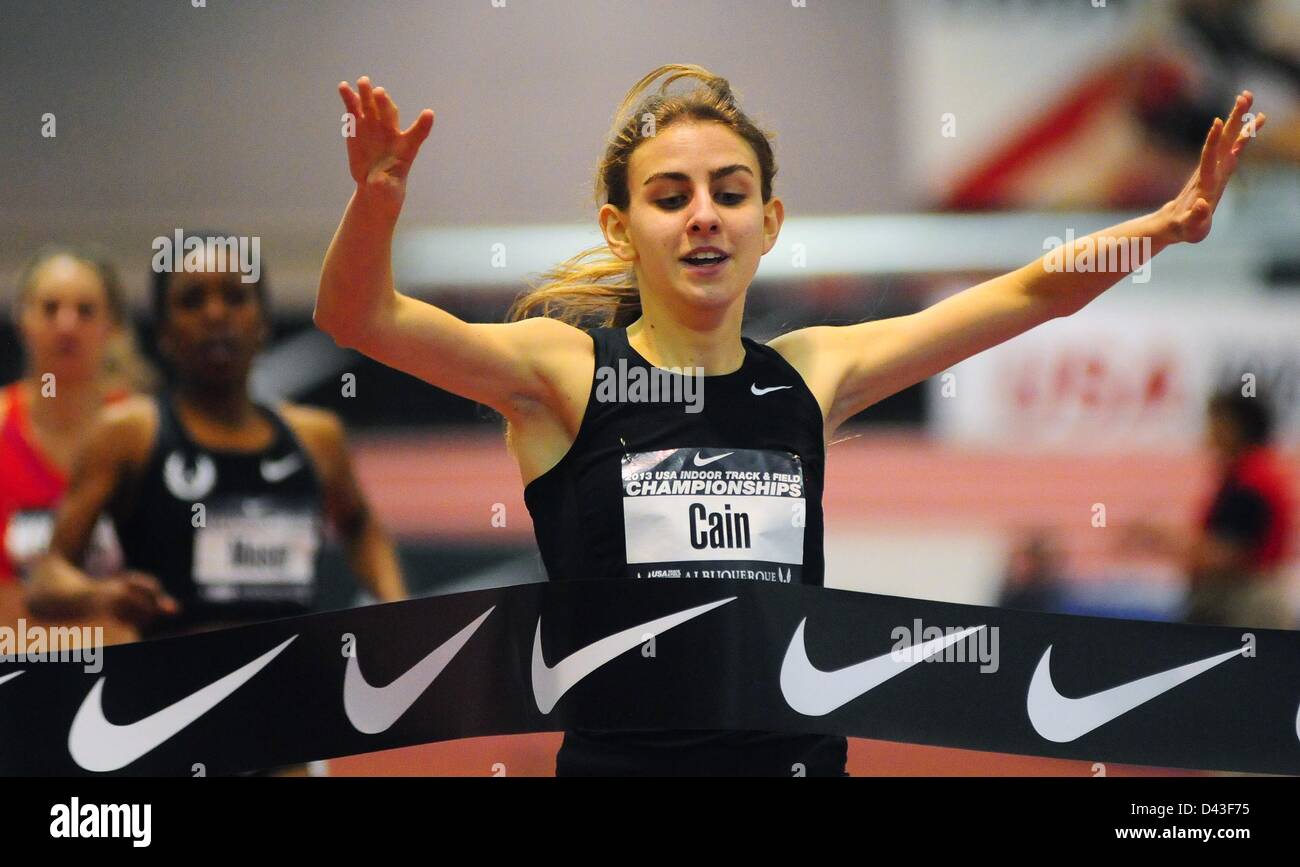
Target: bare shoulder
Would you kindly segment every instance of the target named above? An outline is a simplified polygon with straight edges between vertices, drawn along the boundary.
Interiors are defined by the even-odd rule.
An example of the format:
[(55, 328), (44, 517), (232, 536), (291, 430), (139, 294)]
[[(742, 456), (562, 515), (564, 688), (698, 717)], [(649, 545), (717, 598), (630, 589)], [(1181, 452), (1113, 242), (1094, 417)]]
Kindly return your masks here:
[(835, 326), (820, 325), (797, 329), (778, 336), (768, 341), (766, 345), (777, 351), (800, 374), (820, 405), (827, 428), (827, 438), (843, 419), (836, 418), (835, 409), (838, 390), (843, 378), (843, 367), (837, 360), (840, 356), (834, 351), (840, 336), (839, 331)]
[(276, 407), (282, 418), (301, 444), (327, 488), (331, 488), (349, 475), (351, 463), (345, 440), (346, 432), (341, 418), (334, 412), (323, 408), (284, 402)]
[(781, 334), (768, 341), (766, 345), (774, 349), (797, 368), (815, 358), (819, 344), (825, 344), (833, 336), (827, 333), (833, 326), (810, 326)]
[(595, 350), (593, 340), (587, 332), (565, 322), (547, 317), (534, 317), (510, 324), (516, 328), (517, 346), (533, 367), (534, 372), (543, 385), (545, 391), (536, 399), (529, 396), (518, 396), (512, 405), (511, 422), (535, 415), (538, 409), (544, 408), (566, 420), (571, 420), (576, 413), (579, 422), (594, 371)]
[(587, 407), (595, 371), (595, 354), (593, 337), (583, 330), (558, 320), (539, 317), (523, 321), (529, 323), (525, 349), (535, 376), (543, 387), (537, 396), (517, 396), (511, 403), (507, 414), (506, 445), (519, 464), (525, 485), (554, 466), (571, 447), (581, 426)]
[(0, 387), (0, 426), (3, 426), (4, 422), (7, 417), (9, 411), (10, 395), (11, 394), (9, 386)]
[(140, 466), (144, 464), (157, 434), (159, 423), (157, 406), (154, 400), (146, 395), (135, 394), (105, 405), (97, 412), (87, 437), (87, 450), (89, 454), (111, 456), (133, 465)]
[(288, 424), (298, 432), (298, 427), (309, 433), (328, 432), (342, 432), (342, 422), (337, 413), (321, 407), (283, 402), (278, 405), (277, 409), (283, 416)]
[(122, 399), (103, 406), (96, 415), (95, 427), (102, 431), (125, 437), (132, 440), (151, 440), (158, 427), (158, 416), (157, 405), (151, 397), (144, 395), (131, 395)]
[(277, 409), (294, 434), (308, 446), (328, 449), (341, 447), (345, 436), (345, 430), (342, 420), (335, 412), (319, 407), (284, 402), (278, 405)]
[(533, 317), (511, 324), (517, 329), (516, 334), (520, 347), (529, 357), (542, 362), (570, 362), (584, 354), (593, 355), (593, 345), (590, 335), (583, 330), (560, 320), (547, 317)]

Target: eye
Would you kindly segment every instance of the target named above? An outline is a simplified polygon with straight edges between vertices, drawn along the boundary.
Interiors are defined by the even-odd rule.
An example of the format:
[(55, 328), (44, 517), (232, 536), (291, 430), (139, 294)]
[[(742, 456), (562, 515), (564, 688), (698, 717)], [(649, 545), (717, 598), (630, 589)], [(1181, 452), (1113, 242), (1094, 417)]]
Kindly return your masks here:
[[(720, 200), (729, 197), (732, 199), (722, 204), (737, 205), (745, 200), (746, 195), (741, 193), (727, 192), (718, 194)], [(656, 200), (656, 204), (670, 210), (675, 209), (678, 205), (669, 204), (677, 200), (687, 198), (681, 194), (670, 197)]]
[(246, 303), (249, 298), (249, 291), (241, 286), (227, 287), (224, 292), (224, 296), (226, 303), (230, 306), (240, 306)]
[(88, 321), (94, 318), (97, 312), (97, 306), (92, 303), (82, 303), (78, 305), (78, 314), (82, 320)]
[(189, 285), (184, 288), (180, 294), (178, 301), (179, 306), (184, 309), (191, 310), (197, 309), (202, 306), (204, 294), (202, 287), (197, 285)]
[(52, 319), (56, 318), (59, 306), (57, 301), (51, 300), (46, 300), (41, 306), (42, 311), (47, 318)]

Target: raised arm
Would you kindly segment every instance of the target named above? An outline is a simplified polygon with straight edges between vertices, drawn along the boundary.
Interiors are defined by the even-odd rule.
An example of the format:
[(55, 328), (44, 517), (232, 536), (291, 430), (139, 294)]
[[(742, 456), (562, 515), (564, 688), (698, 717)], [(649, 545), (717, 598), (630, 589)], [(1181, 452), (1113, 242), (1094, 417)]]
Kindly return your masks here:
[[(1197, 243), (1209, 234), (1213, 213), (1241, 152), (1251, 138), (1244, 118), (1254, 98), (1248, 91), (1239, 96), (1227, 123), (1217, 118), (1207, 136), (1198, 165), (1180, 194), (1157, 211), (1075, 240), (1014, 271), (962, 291), (915, 314), (846, 326), (817, 326), (788, 333), (769, 342), (800, 370), (828, 409), (828, 431), (874, 403), (1050, 319), (1074, 313), (1171, 244), (1183, 241)], [(1086, 271), (1063, 267), (1084, 252), (1101, 250), (1124, 255), (1111, 258), (1106, 269)], [(1265, 116), (1259, 114), (1253, 130), (1263, 127)]]
[(433, 305), (396, 292), (391, 267), (392, 236), (404, 200), (406, 179), (419, 148), (433, 127), (435, 113), (427, 108), (405, 132), (398, 128), (398, 109), (383, 88), (372, 88), (369, 78), (361, 77), (356, 92), (344, 81), (338, 89), (348, 112), (355, 118), (355, 134), (347, 139), (349, 166), (356, 187), (323, 264), (313, 321), (337, 342), (436, 386), (487, 405), (510, 418), (518, 406), (550, 401), (544, 371), (547, 354), (559, 346), (581, 347), (578, 330), (552, 319), (530, 319), (513, 323), (469, 323)]

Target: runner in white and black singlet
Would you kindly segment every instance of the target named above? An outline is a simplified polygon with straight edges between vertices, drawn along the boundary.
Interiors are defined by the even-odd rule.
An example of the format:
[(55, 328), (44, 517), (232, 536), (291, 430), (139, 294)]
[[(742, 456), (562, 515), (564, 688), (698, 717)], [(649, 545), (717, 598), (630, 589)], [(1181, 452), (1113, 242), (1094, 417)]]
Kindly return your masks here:
[[(1179, 196), (1154, 212), (1069, 242), (1019, 269), (960, 292), (914, 314), (841, 326), (816, 325), (791, 331), (762, 344), (741, 335), (746, 297), (762, 257), (775, 247), (784, 219), (784, 203), (772, 193), (776, 165), (768, 134), (740, 109), (727, 80), (693, 64), (668, 64), (641, 78), (619, 106), (595, 177), (602, 243), (559, 264), (514, 304), (505, 323), (471, 323), (395, 290), (391, 244), (413, 162), (435, 121), (428, 108), (404, 131), (392, 97), (365, 77), (337, 88), (356, 130), (345, 142), (355, 190), (324, 261), (314, 321), (340, 344), (495, 410), (507, 421), (507, 446), (518, 463), (548, 578), (678, 580), (698, 576), (724, 580), (823, 583), (823, 447), (841, 424), (873, 404), (1037, 325), (1073, 313), (1170, 244), (1203, 240), (1237, 158), (1265, 117), (1246, 127), (1253, 96), (1240, 95), (1227, 122), (1213, 124), (1196, 168)], [(568, 731), (557, 761), (557, 774), (843, 775), (845, 738), (753, 732)], [(695, 407), (638, 395), (620, 385), (601, 398), (597, 380), (616, 382), (648, 367), (704, 376), (703, 396)], [(1059, 263), (1101, 243), (1139, 249), (1122, 269), (1079, 271)], [(806, 256), (832, 255), (805, 234)], [(673, 94), (672, 82), (694, 78), (695, 90)]]
[[(270, 333), (264, 286), (214, 260), (197, 272), (155, 273), (154, 302), (160, 347), (170, 369), (170, 386), (156, 397), (132, 397), (103, 411), (86, 437), (56, 521), (50, 553), (36, 564), (29, 597), (32, 608), (67, 616), (107, 610), (136, 625), (143, 637), (157, 637), (308, 613), (317, 601), (319, 552), (326, 520), (336, 527), (358, 577), (380, 601), (395, 601), (405, 595), (396, 552), (356, 484), (339, 419), (325, 410), (285, 403), (273, 408), (251, 400), (248, 387), (252, 361)], [(97, 582), (79, 569), (93, 523), (102, 513), (111, 516), (121, 542), (127, 573)]]
[[(115, 521), (126, 561), (134, 569), (158, 577), (164, 591), (180, 605), (178, 613), (141, 624), (142, 638), (215, 624), (250, 622), (311, 613), (316, 601), (323, 522), (323, 488), (309, 452), (302, 446), (282, 417), (269, 406), (255, 405), (274, 433), (268, 446), (253, 452), (205, 447), (190, 438), (176, 412), (173, 395), (167, 391), (155, 399), (158, 429), (152, 450), (127, 503)], [(203, 507), (201, 526), (195, 527), (196, 504)]]

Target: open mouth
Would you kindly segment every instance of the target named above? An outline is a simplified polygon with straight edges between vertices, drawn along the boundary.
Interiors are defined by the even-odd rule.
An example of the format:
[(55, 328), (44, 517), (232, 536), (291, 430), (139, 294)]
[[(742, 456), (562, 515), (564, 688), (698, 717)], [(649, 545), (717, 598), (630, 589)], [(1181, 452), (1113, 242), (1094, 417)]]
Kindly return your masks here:
[(682, 258), (681, 261), (692, 267), (701, 268), (706, 268), (719, 265), (727, 261), (730, 257), (724, 254), (708, 253), (710, 254), (701, 254)]

